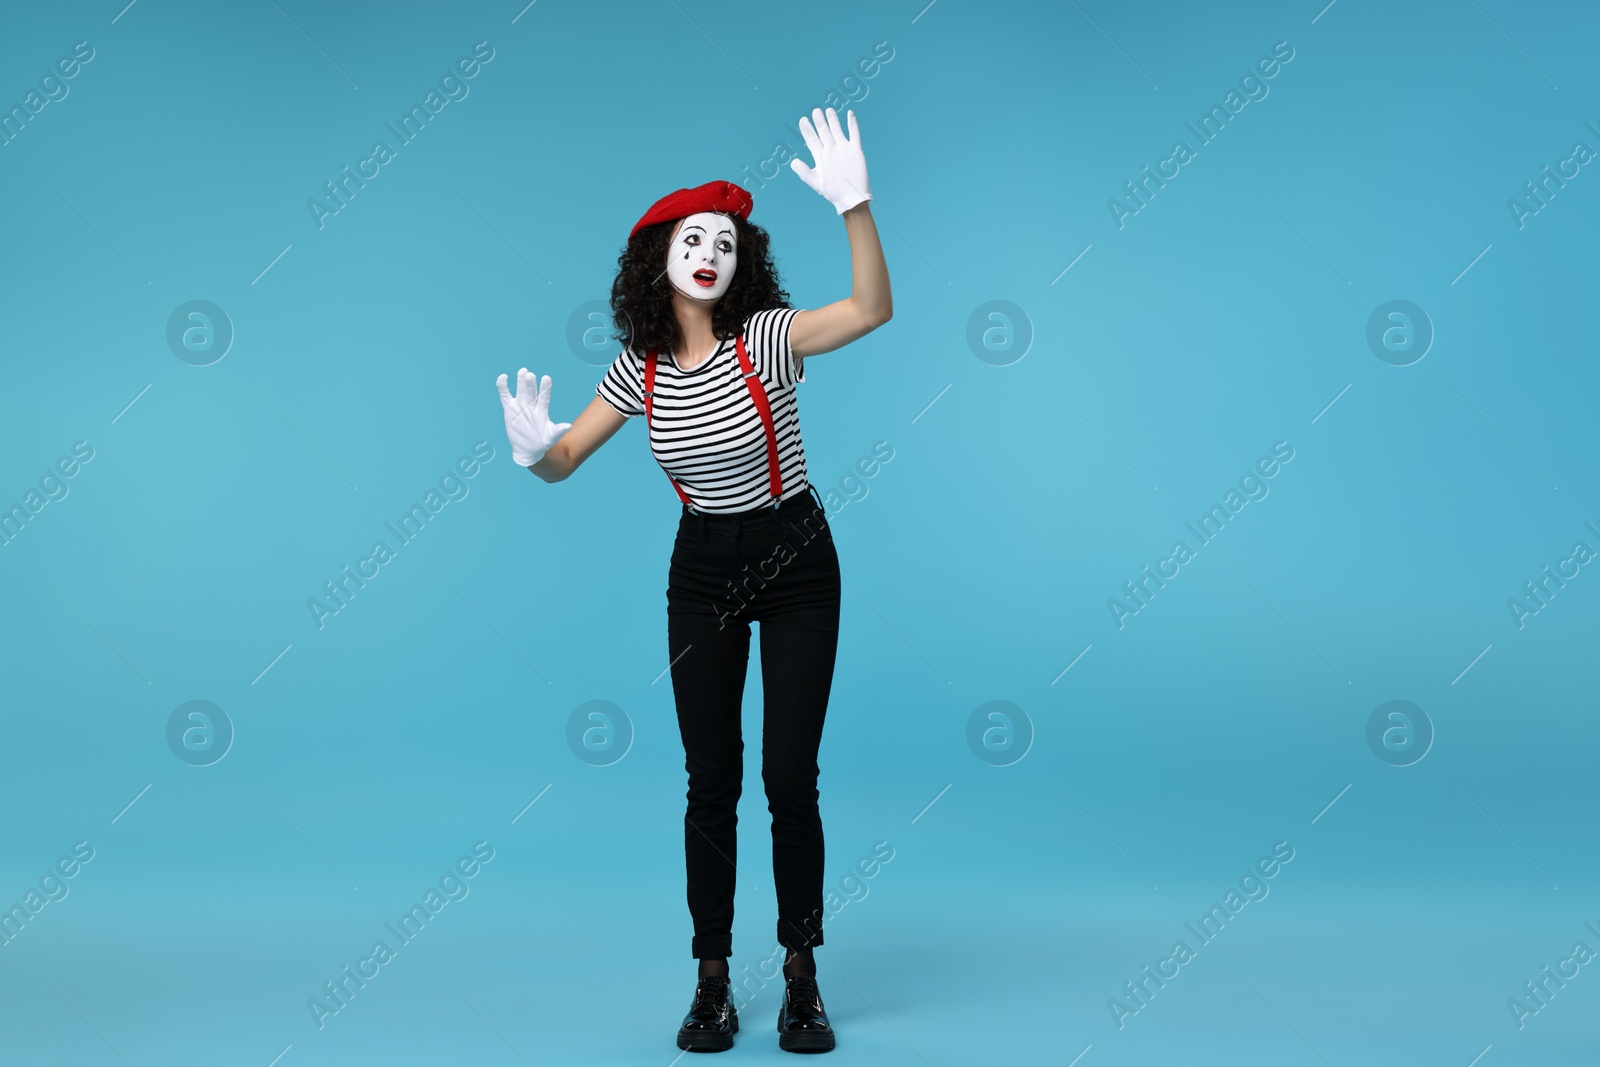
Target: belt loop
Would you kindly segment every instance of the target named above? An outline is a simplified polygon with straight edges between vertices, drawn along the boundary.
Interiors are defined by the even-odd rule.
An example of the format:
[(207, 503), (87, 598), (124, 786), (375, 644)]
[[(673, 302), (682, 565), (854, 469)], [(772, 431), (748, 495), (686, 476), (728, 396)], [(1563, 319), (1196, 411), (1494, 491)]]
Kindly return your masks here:
[(702, 512), (696, 512), (699, 517), (700, 539), (703, 545), (707, 540), (707, 531), (705, 514)]

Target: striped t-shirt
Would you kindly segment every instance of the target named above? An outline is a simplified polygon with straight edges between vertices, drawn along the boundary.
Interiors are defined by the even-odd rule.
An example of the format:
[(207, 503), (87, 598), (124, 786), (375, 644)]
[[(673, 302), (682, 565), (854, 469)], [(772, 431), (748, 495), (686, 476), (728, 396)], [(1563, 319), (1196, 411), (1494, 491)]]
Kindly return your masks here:
[[(744, 511), (772, 502), (764, 427), (741, 371), (733, 337), (720, 342), (714, 354), (688, 371), (680, 370), (672, 354), (658, 351), (649, 436), (650, 449), (661, 466), (677, 481), (695, 508), (712, 514)], [(804, 380), (801, 359), (793, 354), (789, 341), (789, 328), (798, 309), (779, 308), (757, 312), (746, 318), (744, 335), (746, 350), (771, 408), (779, 455), (783, 500), (807, 491), (808, 483), (795, 394), (795, 382)], [(643, 416), (644, 354), (628, 349), (620, 353), (596, 387), (596, 394), (624, 416)]]

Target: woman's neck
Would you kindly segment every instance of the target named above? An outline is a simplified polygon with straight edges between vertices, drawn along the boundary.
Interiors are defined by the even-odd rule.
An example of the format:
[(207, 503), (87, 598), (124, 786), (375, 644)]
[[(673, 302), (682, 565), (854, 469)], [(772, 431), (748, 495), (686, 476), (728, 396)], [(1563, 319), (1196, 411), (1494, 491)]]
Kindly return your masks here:
[(712, 310), (715, 303), (696, 300), (674, 291), (673, 306), (679, 327), (681, 342), (674, 354), (680, 366), (686, 370), (698, 365), (714, 353), (719, 343), (712, 330)]

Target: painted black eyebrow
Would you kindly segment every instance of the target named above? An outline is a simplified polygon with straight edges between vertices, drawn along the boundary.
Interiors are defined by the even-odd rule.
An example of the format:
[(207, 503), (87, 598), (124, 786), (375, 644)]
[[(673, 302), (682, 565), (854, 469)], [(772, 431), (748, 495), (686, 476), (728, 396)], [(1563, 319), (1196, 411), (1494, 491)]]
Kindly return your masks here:
[[(704, 230), (704, 228), (698, 224), (694, 224), (684, 227), (685, 231), (692, 229), (697, 230)], [(724, 229), (717, 232), (719, 236), (724, 234), (732, 236), (734, 235), (734, 231), (728, 229)]]

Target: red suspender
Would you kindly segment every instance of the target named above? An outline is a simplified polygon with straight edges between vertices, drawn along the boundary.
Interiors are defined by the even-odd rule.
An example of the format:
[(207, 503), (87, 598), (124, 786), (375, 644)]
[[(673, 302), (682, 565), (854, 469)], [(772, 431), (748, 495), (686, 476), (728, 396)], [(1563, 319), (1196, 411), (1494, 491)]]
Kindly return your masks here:
[(764, 426), (768, 458), (769, 483), (774, 506), (778, 503), (782, 490), (779, 456), (774, 424), (766, 394), (752, 365), (745, 347), (742, 333), (736, 340), (736, 350), (745, 381)]
[[(766, 393), (750, 360), (741, 334), (736, 340), (736, 351), (744, 379), (764, 427), (768, 460), (769, 481), (773, 505), (777, 504), (781, 496), (782, 488), (778, 449), (774, 424)], [(648, 352), (644, 362), (644, 381), (643, 398), (648, 435), (648, 428), (652, 410), (657, 354), (655, 349)], [(692, 502), (669, 472), (668, 477), (681, 501), (692, 506)]]
[[(652, 408), (653, 389), (655, 378), (657, 351), (653, 349), (647, 353), (644, 365), (644, 377), (643, 400), (646, 419), (648, 444), (648, 431)], [(668, 478), (680, 499), (686, 505), (692, 503), (673, 477), (668, 473)]]

